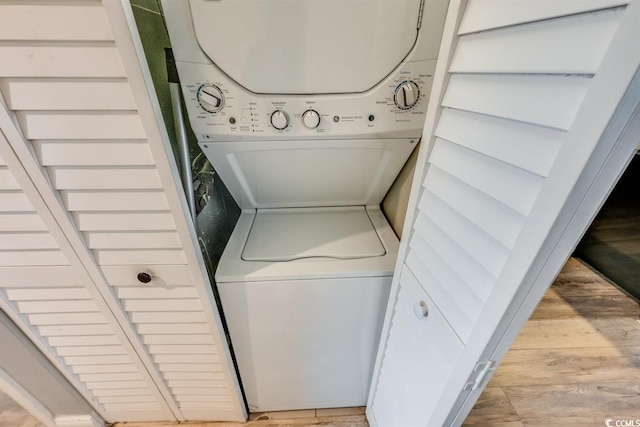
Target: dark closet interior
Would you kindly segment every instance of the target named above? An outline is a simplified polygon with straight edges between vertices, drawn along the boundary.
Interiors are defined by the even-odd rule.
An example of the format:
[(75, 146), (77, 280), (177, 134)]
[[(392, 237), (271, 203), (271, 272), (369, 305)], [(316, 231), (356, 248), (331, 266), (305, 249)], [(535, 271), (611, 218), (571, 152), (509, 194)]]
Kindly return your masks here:
[(576, 249), (575, 254), (640, 302), (640, 154), (636, 153), (630, 164)]

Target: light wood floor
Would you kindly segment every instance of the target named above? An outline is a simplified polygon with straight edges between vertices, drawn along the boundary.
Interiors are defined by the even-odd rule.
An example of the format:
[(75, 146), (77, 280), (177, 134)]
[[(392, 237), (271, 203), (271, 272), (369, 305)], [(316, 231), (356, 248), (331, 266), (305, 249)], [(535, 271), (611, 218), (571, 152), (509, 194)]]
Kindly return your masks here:
[(629, 419), (640, 420), (640, 305), (601, 278), (575, 259), (570, 259), (520, 334), (467, 419), (464, 425), (501, 427), (538, 426), (605, 426), (605, 420)]
[[(576, 260), (571, 258), (519, 336), (465, 422), (465, 426), (508, 427), (561, 426), (566, 427), (605, 426), (605, 419), (618, 420), (640, 419), (640, 306)], [(364, 408), (345, 408), (336, 410), (315, 410), (252, 414), (249, 423), (187, 423), (180, 426), (201, 427), (265, 427), (280, 426), (331, 427), (367, 427)], [(178, 426), (174, 423), (119, 423), (115, 427), (137, 427)], [(22, 424), (4, 423), (0, 415), (0, 427), (16, 427)]]

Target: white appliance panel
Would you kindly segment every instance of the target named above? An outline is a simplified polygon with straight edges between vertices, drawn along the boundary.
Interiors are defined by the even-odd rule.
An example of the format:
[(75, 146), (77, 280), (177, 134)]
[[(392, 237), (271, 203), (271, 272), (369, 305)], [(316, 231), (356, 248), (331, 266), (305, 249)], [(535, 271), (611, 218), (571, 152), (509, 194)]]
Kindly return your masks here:
[[(315, 257), (297, 259), (285, 262), (275, 261), (247, 261), (243, 259), (243, 252), (250, 235), (256, 214), (256, 210), (248, 209), (243, 211), (226, 246), (216, 272), (215, 278), (217, 283), (253, 281), (269, 281), (302, 280), (357, 277), (374, 277), (389, 276), (393, 274), (399, 245), (399, 241), (393, 230), (389, 225), (379, 207), (366, 207), (366, 212), (384, 249), (384, 254), (380, 256), (347, 259)], [(341, 208), (306, 208), (301, 211), (313, 211), (318, 214)], [(291, 209), (282, 210), (291, 213)]]
[(218, 283), (219, 290), (250, 412), (281, 410), (295, 408), (324, 408), (365, 405), (371, 379), (375, 350), (378, 344), (382, 321), (392, 277), (382, 277), (339, 278), (329, 279)]
[(384, 256), (385, 250), (364, 207), (317, 209), (310, 208), (292, 209), (274, 209), (258, 210), (241, 257), (247, 261), (289, 261), (297, 259), (316, 257), (348, 259)]
[[(242, 88), (213, 65), (184, 62), (177, 62), (188, 115), (195, 134), (199, 141), (225, 141), (230, 140), (303, 138), (308, 139), (380, 137), (417, 138), (421, 136), (436, 60), (403, 63), (378, 85), (365, 93), (342, 95), (287, 95), (283, 94), (257, 95)], [(413, 81), (419, 89), (415, 94), (415, 106), (404, 109), (396, 105), (396, 96), (402, 82)], [(200, 91), (207, 86), (221, 99), (218, 111), (212, 113), (199, 97)], [(312, 129), (304, 125), (303, 114), (311, 109), (320, 115), (320, 124)], [(277, 110), (286, 114), (288, 120), (284, 129), (279, 129), (272, 124), (272, 116)]]
[(359, 139), (355, 140), (332, 140), (250, 141), (199, 143), (203, 150), (241, 208), (265, 208), (288, 207), (368, 205), (379, 204), (414, 148), (416, 139), (381, 139), (369, 140)]
[(190, 0), (191, 14), (198, 44), (207, 56), (228, 76), (246, 89), (255, 93), (296, 94), (340, 93), (363, 92), (373, 87), (391, 73), (410, 52), (418, 35), (418, 22), (421, 6), (421, 0), (234, 0), (230, 1)]

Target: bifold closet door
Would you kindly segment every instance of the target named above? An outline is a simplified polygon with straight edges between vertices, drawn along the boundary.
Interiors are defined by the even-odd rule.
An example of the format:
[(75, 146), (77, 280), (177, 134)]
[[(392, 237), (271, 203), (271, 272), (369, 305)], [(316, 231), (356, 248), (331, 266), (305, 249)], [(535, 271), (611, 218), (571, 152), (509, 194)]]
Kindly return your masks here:
[[(144, 61), (129, 4), (118, 0), (60, 1), (0, 4), (0, 88), (5, 104), (0, 112), (0, 122), (9, 144), (52, 216), (86, 280), (86, 287), (95, 290), (88, 295), (70, 278), (59, 287), (69, 287), (63, 292), (16, 292), (6, 293), (22, 315), (50, 314), (45, 325), (35, 324), (32, 317), (23, 317), (23, 326), (61, 347), (51, 357), (67, 357), (61, 362), (88, 361), (79, 368), (67, 364), (74, 375), (79, 375), (108, 420), (244, 420), (246, 414), (219, 317), (184, 200), (162, 122), (157, 105)], [(46, 237), (49, 225), (34, 223), (32, 227), (41, 227), (43, 235), (25, 234), (15, 241), (33, 252), (30, 266), (51, 263), (58, 267), (70, 264), (57, 251), (56, 240)], [(113, 313), (114, 325), (131, 345), (123, 350), (119, 341), (109, 335), (97, 313), (103, 308)], [(7, 173), (0, 169), (0, 185), (16, 185)], [(55, 316), (56, 310), (86, 314), (88, 320), (81, 324), (82, 315)], [(6, 255), (5, 265), (22, 262), (17, 255)], [(10, 191), (6, 197), (19, 197)], [(24, 217), (31, 218), (25, 206)]]
[[(446, 27), (416, 175), (372, 386), (367, 413), (372, 427), (460, 425), (464, 420), (463, 404), (468, 411), (521, 326), (552, 281), (632, 153), (640, 134), (638, 123), (627, 127), (640, 103), (640, 92), (633, 82), (640, 63), (640, 4), (636, 1), (453, 1)], [(520, 327), (514, 328), (512, 322), (517, 313)]]

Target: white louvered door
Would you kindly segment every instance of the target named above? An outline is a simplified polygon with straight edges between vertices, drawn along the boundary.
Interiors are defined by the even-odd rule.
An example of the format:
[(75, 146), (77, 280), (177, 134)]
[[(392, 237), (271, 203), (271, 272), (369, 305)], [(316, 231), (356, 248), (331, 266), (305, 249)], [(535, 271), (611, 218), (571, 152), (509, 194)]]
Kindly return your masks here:
[[(0, 284), (4, 306), (30, 336), (109, 421), (164, 420), (245, 420), (246, 412), (222, 327), (179, 183), (155, 97), (145, 65), (129, 4), (118, 0), (0, 1), (0, 90), (4, 101), (0, 107), (3, 150), (16, 158), (0, 162)], [(136, 276), (143, 271), (153, 277), (149, 284), (142, 284)], [(42, 204), (36, 209), (32, 205), (37, 198)], [(31, 187), (31, 199), (23, 195)]]
[(633, 80), (640, 63), (640, 4), (636, 1), (472, 1), (451, 3), (423, 140), (425, 144), (419, 158), (397, 267), (366, 413), (372, 426), (401, 427), (460, 425), (486, 381), (535, 305), (557, 273), (629, 159), (640, 135), (640, 117), (635, 109), (640, 103), (640, 79)]

